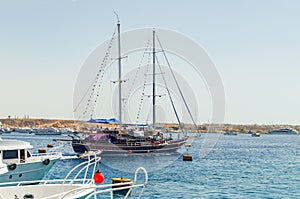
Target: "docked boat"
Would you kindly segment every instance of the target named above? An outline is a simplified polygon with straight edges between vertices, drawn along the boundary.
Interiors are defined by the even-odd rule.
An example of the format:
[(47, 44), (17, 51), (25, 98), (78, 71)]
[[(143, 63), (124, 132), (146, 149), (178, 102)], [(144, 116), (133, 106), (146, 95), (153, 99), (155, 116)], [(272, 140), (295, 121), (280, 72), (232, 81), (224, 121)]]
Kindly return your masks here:
[[(125, 192), (125, 199), (129, 196), (133, 189), (140, 187), (141, 189), (139, 196), (140, 199), (148, 182), (148, 176), (147, 172), (143, 167), (139, 167), (135, 172), (134, 181), (126, 182), (121, 182), (117, 184), (107, 184), (99, 185), (104, 181), (104, 177), (99, 170), (99, 165), (101, 158), (99, 156), (99, 152), (93, 152), (93, 155), (89, 154), (86, 154), (87, 160), (79, 164), (69, 171), (65, 178), (49, 180), (29, 181), (23, 181), (16, 184), (14, 183), (10, 183), (0, 184), (0, 199), (16, 198), (21, 199), (63, 199), (96, 198), (106, 193), (110, 195), (110, 198), (114, 198), (114, 192), (122, 190)], [(137, 184), (137, 177), (140, 172), (144, 172), (144, 182)], [(25, 184), (27, 186), (21, 186)]]
[(285, 135), (296, 135), (300, 133), (297, 131), (297, 130), (289, 128), (281, 128), (283, 129), (269, 130), (268, 133), (270, 134)]
[[(160, 67), (158, 62), (155, 47), (156, 41), (160, 46), (160, 51), (165, 54), (165, 59), (167, 59), (163, 48), (154, 29), (152, 33), (152, 51), (147, 60), (152, 60), (152, 64), (148, 64), (149, 68), (152, 67), (152, 73), (148, 81), (152, 83), (147, 84), (145, 79), (142, 86), (140, 104), (137, 114), (137, 119), (141, 113), (143, 102), (143, 97), (146, 97), (145, 93), (146, 87), (148, 86), (152, 92), (149, 96), (147, 95), (148, 98), (152, 98), (151, 108), (152, 116), (152, 123), (149, 127), (149, 129), (143, 129), (124, 127), (125, 123), (122, 119), (123, 98), (121, 94), (121, 83), (123, 82), (121, 72), (121, 60), (122, 58), (120, 48), (120, 25), (119, 21), (117, 25), (118, 33), (118, 53), (119, 57), (117, 58), (119, 67), (118, 74), (119, 79), (112, 82), (120, 84), (117, 87), (119, 95), (117, 100), (118, 104), (118, 119), (113, 119), (112, 122), (117, 122), (115, 129), (97, 129), (97, 134), (84, 132), (85, 136), (78, 138), (74, 138), (72, 141), (73, 150), (77, 153), (83, 153), (90, 150), (103, 150), (103, 155), (108, 154), (124, 154), (147, 153), (156, 153), (175, 152), (186, 142), (187, 138), (185, 135), (181, 121), (177, 111), (170, 91), (168, 87), (164, 76), (164, 72), (154, 72)], [(182, 136), (176, 136), (176, 139), (163, 137), (156, 121), (156, 98), (163, 96), (156, 94), (156, 76), (161, 74), (161, 79), (163, 79), (164, 86), (163, 86), (165, 94), (170, 100), (170, 111), (172, 108), (180, 130), (177, 134)], [(95, 88), (99, 88), (98, 81), (97, 81), (89, 88), (92, 88), (90, 96), (87, 100), (87, 104), (84, 113), (86, 114), (87, 110), (91, 110), (91, 119), (95, 107), (87, 107), (90, 105), (95, 106), (97, 101), (93, 96), (100, 97), (99, 93), (95, 93)], [(177, 80), (176, 80), (174, 73), (171, 79), (172, 83), (177, 85), (178, 92), (189, 115), (195, 126), (195, 129), (198, 129), (192, 116)], [(100, 69), (98, 74), (96, 74), (96, 81), (99, 77), (104, 76), (104, 69)], [(109, 123), (109, 120), (102, 119), (98, 119), (99, 123)], [(139, 74), (142, 76), (146, 77), (150, 74)], [(107, 48), (111, 49), (112, 45)], [(148, 71), (141, 71), (147, 73)]]
[(227, 131), (229, 132), (225, 132), (224, 135), (238, 135), (237, 132), (233, 131)]
[(0, 176), (0, 183), (9, 182), (23, 181), (34, 180), (41, 180), (44, 176), (61, 157), (61, 153), (46, 153), (33, 155), (29, 150), (34, 147), (28, 142), (17, 140), (4, 140), (0, 139), (0, 165), (1, 169)]
[(36, 135), (60, 135), (62, 134), (58, 129), (54, 128), (39, 128), (41, 129), (36, 129), (35, 134)]
[(254, 137), (260, 137), (260, 133), (256, 132), (257, 133), (253, 132), (252, 132), (251, 136)]
[(12, 132), (15, 132), (15, 129), (7, 128), (0, 128), (0, 133), (3, 134), (8, 134)]

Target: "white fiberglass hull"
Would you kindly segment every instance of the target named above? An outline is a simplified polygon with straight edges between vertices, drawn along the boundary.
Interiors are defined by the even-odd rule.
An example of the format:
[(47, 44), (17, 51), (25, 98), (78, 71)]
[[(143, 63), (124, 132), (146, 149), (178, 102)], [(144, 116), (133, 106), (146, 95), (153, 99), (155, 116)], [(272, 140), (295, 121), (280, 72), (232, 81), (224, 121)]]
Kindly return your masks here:
[(56, 157), (51, 157), (45, 161), (41, 161), (41, 157), (39, 158), (40, 160), (38, 161), (14, 164), (8, 164), (8, 167), (7, 172), (0, 173), (0, 183), (9, 182), (30, 181), (35, 180), (39, 180), (43, 179), (44, 176), (51, 168), (60, 158), (60, 156)]
[(60, 198), (69, 199), (76, 199), (83, 198), (95, 190), (88, 185), (76, 184), (42, 184), (40, 185), (34, 185), (20, 186), (0, 187), (0, 199), (4, 199), (15, 198), (22, 199), (26, 195), (31, 195), (36, 199), (62, 199)]

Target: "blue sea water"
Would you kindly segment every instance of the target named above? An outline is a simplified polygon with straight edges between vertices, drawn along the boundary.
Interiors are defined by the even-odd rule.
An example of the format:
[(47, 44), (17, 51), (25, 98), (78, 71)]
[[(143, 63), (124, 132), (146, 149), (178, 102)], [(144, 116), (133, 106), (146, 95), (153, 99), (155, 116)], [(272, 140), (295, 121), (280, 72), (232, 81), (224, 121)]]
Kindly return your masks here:
[[(194, 140), (191, 147), (187, 152), (193, 156), (193, 162), (183, 161), (181, 154), (169, 154), (163, 155), (147, 154), (147, 155), (104, 157), (102, 159), (101, 170), (105, 177), (104, 183), (111, 183), (111, 178), (116, 177), (127, 177), (133, 179), (133, 172), (139, 166), (143, 166), (147, 168), (149, 176), (149, 183), (142, 198), (239, 198), (300, 198), (300, 135), (261, 135), (261, 137), (252, 137), (246, 134), (244, 135), (230, 136), (220, 135), (216, 143), (209, 153), (203, 157), (201, 148), (206, 140), (215, 135), (211, 134), (203, 134), (202, 136)], [(74, 157), (74, 153), (70, 145), (59, 146), (52, 139), (57, 137), (26, 135), (14, 135), (9, 136), (2, 136), (3, 139), (12, 138), (30, 141), (34, 146), (34, 150), (41, 147), (45, 147), (49, 142), (60, 148), (64, 155), (64, 158), (55, 164), (45, 178), (61, 178), (75, 165), (84, 160), (78, 159)], [(131, 198), (136, 198), (138, 190), (131, 195)]]

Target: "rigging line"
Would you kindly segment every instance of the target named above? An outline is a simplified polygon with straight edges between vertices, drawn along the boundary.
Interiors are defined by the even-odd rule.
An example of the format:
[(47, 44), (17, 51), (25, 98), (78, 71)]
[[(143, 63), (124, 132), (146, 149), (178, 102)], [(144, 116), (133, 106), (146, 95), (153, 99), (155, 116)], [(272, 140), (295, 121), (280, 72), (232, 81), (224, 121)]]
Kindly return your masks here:
[(160, 41), (157, 35), (156, 35), (158, 42), (161, 48), (166, 61), (173, 77), (173, 78), (175, 81), (177, 87), (184, 102), (186, 108), (193, 122), (194, 126), (195, 126), (198, 133), (199, 133), (198, 129), (193, 117), (189, 108), (182, 92), (180, 88), (177, 80), (173, 71), (173, 69), (172, 69), (168, 59)]
[[(132, 91), (139, 73), (141, 66), (144, 61), (145, 55), (147, 52), (150, 46), (150, 40), (148, 40), (146, 46), (145, 50), (144, 51), (141, 59), (138, 65), (138, 67), (134, 77), (130, 88), (127, 96), (127, 99), (129, 99), (129, 97)], [(124, 110), (128, 102), (129, 101), (125, 101), (123, 104), (123, 110)]]
[[(101, 69), (104, 67), (101, 67), (100, 68), (96, 76), (90, 85), (81, 99), (76, 107), (73, 111), (73, 112), (77, 112), (76, 111), (82, 102), (84, 98), (85, 98), (88, 93), (88, 92), (91, 88), (93, 85), (97, 84), (98, 78), (99, 80), (99, 75), (97, 75), (101, 73)], [(115, 30), (113, 36), (114, 37), (116, 29)], [(102, 63), (101, 63), (101, 66), (104, 64)], [(103, 62), (103, 60), (101, 61)], [(92, 93), (91, 94), (92, 96)], [(91, 99), (91, 96), (90, 97)]]
[(145, 69), (144, 78), (142, 91), (141, 95), (141, 99), (138, 110), (136, 120), (136, 122), (137, 124), (140, 118), (140, 115), (144, 100), (145, 92), (145, 88), (147, 83), (147, 79), (148, 75), (147, 75), (149, 71), (150, 63), (151, 59), (151, 55), (149, 52), (148, 57), (147, 64)]
[[(94, 105), (92, 107), (92, 111), (91, 109), (92, 113), (90, 114), (93, 114), (94, 110), (98, 100), (100, 90), (101, 86), (101, 82), (103, 81), (104, 74), (104, 70), (107, 64), (107, 62), (109, 59), (111, 53), (113, 42), (114, 40), (117, 27), (116, 25), (116, 27), (113, 34), (111, 39), (107, 50), (106, 55), (103, 60), (101, 66), (103, 66), (99, 69), (99, 73), (97, 74), (98, 79), (96, 83), (97, 84), (98, 82), (98, 88), (96, 94), (96, 98), (94, 102)], [(102, 74), (100, 78), (99, 80), (99, 76), (98, 74), (102, 73), (100, 74)]]
[[(93, 88), (87, 103), (86, 108), (84, 112), (84, 116), (88, 111), (88, 110), (90, 103), (93, 104), (91, 108), (90, 109), (90, 117), (92, 118), (95, 107), (98, 99), (99, 93), (101, 87), (101, 83), (103, 79), (104, 74), (104, 70), (107, 64), (107, 62), (109, 59), (109, 58), (111, 51), (117, 28), (117, 26), (116, 26), (113, 33), (106, 51), (104, 58), (102, 59), (101, 66), (98, 71), (98, 72), (94, 81)], [(95, 98), (94, 102), (91, 101), (92, 97), (95, 97)], [(99, 80), (99, 77), (102, 72), (102, 74)], [(98, 83), (98, 89), (96, 88), (97, 86)], [(96, 92), (96, 96), (95, 95)]]
[(175, 105), (173, 99), (172, 99), (170, 91), (167, 85), (167, 83), (164, 75), (160, 64), (157, 56), (155, 56), (160, 70), (162, 77), (163, 80), (168, 94), (169, 98), (171, 102), (172, 106), (173, 109), (177, 120), (179, 124), (179, 126), (182, 132), (183, 132), (183, 128), (180, 120), (179, 117), (178, 113), (177, 113)]
[[(112, 46), (112, 43), (115, 36), (116, 30), (116, 28), (115, 28), (107, 50), (105, 56), (102, 61), (101, 66), (99, 69), (97, 74), (92, 84), (94, 88), (92, 90), (92, 92), (91, 92), (86, 105), (85, 110), (83, 113), (84, 116), (88, 111), (90, 105), (91, 99), (94, 95), (96, 86), (99, 79), (100, 73), (104, 71), (103, 69), (104, 65), (108, 58), (107, 58), (109, 53), (108, 53)], [(93, 110), (92, 108), (91, 112)]]
[(82, 98), (81, 99), (78, 104), (73, 111), (74, 112), (76, 112), (78, 108), (82, 102), (83, 100), (86, 96), (93, 85), (95, 80), (93, 81), (92, 81), (91, 85), (89, 87), (86, 91)]
[[(99, 79), (99, 75), (98, 74), (101, 73), (101, 69), (104, 67), (101, 67), (98, 71), (97, 76), (96, 76), (88, 88), (85, 93), (82, 97), (78, 104), (73, 111), (73, 112), (77, 112), (76, 111), (82, 102), (83, 100), (87, 95), (89, 91), (94, 84), (97, 84), (97, 79)], [(116, 27), (115, 29), (112, 37), (114, 37), (116, 31)]]

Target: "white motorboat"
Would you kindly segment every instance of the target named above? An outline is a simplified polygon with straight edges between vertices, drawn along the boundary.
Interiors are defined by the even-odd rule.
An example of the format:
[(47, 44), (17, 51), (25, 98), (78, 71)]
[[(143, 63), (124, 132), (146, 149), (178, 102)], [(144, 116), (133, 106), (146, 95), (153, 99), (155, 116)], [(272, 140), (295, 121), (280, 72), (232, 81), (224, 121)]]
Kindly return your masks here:
[[(97, 194), (98, 195), (105, 193), (110, 193), (110, 198), (114, 198), (114, 192), (122, 190), (126, 191), (124, 198), (127, 198), (131, 192), (133, 188), (141, 187), (141, 191), (139, 195), (139, 199), (141, 197), (148, 182), (148, 176), (146, 171), (142, 166), (136, 170), (134, 181), (130, 182), (114, 184), (97, 185), (95, 182), (101, 183), (101, 179), (100, 182), (94, 176), (101, 174), (95, 170), (99, 169), (99, 165), (101, 158), (97, 152), (89, 152), (89, 155), (86, 156), (88, 160), (83, 162), (79, 164), (75, 167), (68, 173), (64, 179), (44, 180), (27, 182), (29, 181), (20, 182), (16, 185), (12, 183), (4, 184), (7, 185), (2, 187), (2, 184), (0, 184), (0, 199), (6, 199), (10, 198), (21, 199), (25, 198), (28, 199), (64, 199), (87, 198), (97, 198)], [(145, 179), (144, 183), (137, 184), (137, 174), (141, 171), (144, 171)], [(30, 184), (32, 185), (21, 186), (25, 184)], [(84, 176), (80, 179), (79, 176)]]
[(296, 135), (300, 133), (297, 131), (297, 130), (289, 128), (284, 128), (280, 129), (270, 130), (268, 132), (269, 134), (284, 135)]
[(36, 129), (35, 134), (36, 135), (60, 135), (62, 134), (58, 129), (54, 128), (39, 128), (41, 129)]
[(253, 137), (260, 137), (260, 133), (256, 132), (257, 133), (254, 132), (250, 135)]
[(22, 181), (37, 180), (41, 180), (44, 176), (51, 168), (61, 157), (61, 153), (46, 153), (33, 155), (29, 150), (34, 147), (28, 142), (17, 140), (4, 140), (0, 139), (0, 183), (15, 182)]
[(238, 135), (238, 133), (234, 131), (227, 131), (229, 132), (225, 132), (224, 135)]

